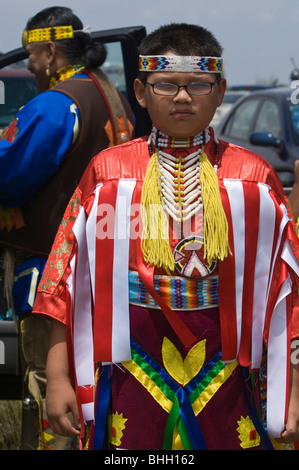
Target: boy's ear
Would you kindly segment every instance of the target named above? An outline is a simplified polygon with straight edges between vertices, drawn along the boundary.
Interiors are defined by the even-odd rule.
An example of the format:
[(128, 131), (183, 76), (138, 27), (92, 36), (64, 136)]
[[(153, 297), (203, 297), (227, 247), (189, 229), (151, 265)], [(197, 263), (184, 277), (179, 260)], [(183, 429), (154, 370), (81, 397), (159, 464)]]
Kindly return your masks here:
[(226, 79), (222, 78), (218, 86), (218, 100), (217, 107), (219, 107), (222, 103), (223, 98), (226, 90), (226, 86), (227, 84)]
[(146, 103), (145, 94), (145, 85), (140, 79), (136, 78), (134, 82), (134, 90), (136, 98), (139, 104), (142, 108), (146, 108), (147, 107)]

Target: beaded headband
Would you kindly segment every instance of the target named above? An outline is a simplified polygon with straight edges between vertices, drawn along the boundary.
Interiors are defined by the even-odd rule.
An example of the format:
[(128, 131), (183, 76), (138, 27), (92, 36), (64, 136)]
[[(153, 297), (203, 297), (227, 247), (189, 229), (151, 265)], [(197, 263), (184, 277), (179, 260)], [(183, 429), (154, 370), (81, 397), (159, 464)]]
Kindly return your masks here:
[(24, 30), (22, 34), (22, 43), (23, 47), (30, 43), (36, 42), (51, 41), (55, 41), (72, 38), (75, 32), (82, 32), (89, 33), (89, 26), (81, 30), (73, 30), (73, 26), (54, 26), (56, 27), (39, 28), (41, 29)]
[(223, 59), (220, 57), (209, 57), (187, 56), (147, 56), (139, 55), (139, 71), (146, 72), (173, 71), (171, 72), (198, 72), (221, 73), (223, 66)]

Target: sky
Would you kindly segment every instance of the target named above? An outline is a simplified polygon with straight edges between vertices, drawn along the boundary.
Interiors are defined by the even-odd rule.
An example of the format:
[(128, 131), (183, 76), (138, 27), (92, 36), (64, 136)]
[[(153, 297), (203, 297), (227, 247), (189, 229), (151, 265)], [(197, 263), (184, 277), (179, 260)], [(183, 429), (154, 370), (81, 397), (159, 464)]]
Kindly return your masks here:
[(148, 33), (160, 26), (172, 22), (184, 22), (198, 24), (210, 30), (222, 45), (225, 73), (229, 85), (265, 83), (276, 80), (281, 84), (288, 84), (293, 66), (291, 57), (299, 69), (299, 0), (212, 0), (208, 1), (198, 0), (64, 0), (53, 2), (46, 0), (27, 0), (23, 3), (18, 0), (2, 0), (0, 20), (0, 52), (7, 52), (21, 46), (21, 33), (28, 19), (44, 8), (57, 5), (70, 7), (86, 26), (90, 26), (92, 31), (129, 26), (145, 26)]

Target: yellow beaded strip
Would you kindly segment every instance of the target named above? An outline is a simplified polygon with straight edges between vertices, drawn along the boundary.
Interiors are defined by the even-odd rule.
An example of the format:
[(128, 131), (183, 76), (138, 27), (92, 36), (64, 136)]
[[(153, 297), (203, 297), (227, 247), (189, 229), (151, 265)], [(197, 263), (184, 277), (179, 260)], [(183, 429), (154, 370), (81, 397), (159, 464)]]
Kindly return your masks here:
[(84, 70), (84, 66), (78, 65), (69, 65), (57, 71), (51, 78), (49, 86), (51, 88), (61, 82), (70, 78), (75, 75), (75, 74)]
[(37, 42), (50, 41), (54, 41), (72, 38), (74, 32), (72, 26), (58, 26), (54, 27), (43, 28), (30, 30), (24, 30), (22, 36), (22, 43), (24, 47), (30, 43)]

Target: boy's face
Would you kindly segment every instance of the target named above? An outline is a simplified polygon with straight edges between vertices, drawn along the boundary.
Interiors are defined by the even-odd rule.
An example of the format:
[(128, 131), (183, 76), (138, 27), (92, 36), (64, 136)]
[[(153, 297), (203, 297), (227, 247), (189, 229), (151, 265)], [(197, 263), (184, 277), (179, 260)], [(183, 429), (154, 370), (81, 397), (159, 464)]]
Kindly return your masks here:
[[(209, 94), (201, 95), (188, 95), (186, 88), (180, 88), (177, 94), (173, 96), (164, 96), (155, 94), (151, 86), (136, 78), (134, 87), (137, 100), (142, 107), (147, 109), (152, 121), (159, 130), (170, 136), (178, 138), (184, 138), (193, 136), (204, 130), (210, 123), (218, 106), (222, 103), (222, 101), (226, 87), (226, 80), (223, 79), (217, 84), (213, 86)], [(196, 82), (215, 82), (216, 78), (215, 74), (211, 73), (198, 72), (194, 73), (176, 72), (152, 72), (148, 74), (147, 82), (153, 84), (164, 82), (180, 85), (185, 85)]]

